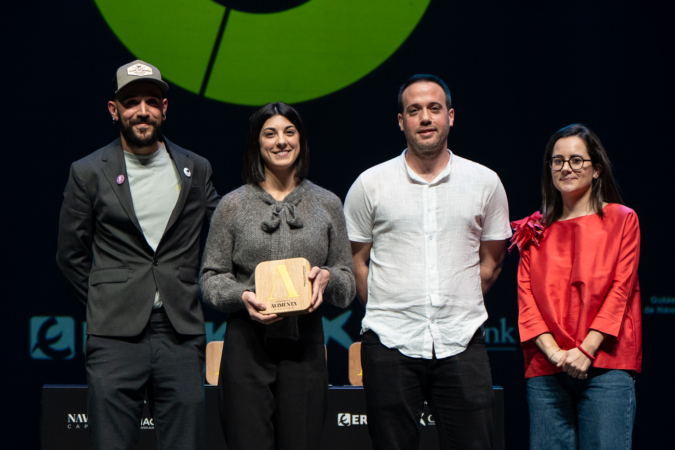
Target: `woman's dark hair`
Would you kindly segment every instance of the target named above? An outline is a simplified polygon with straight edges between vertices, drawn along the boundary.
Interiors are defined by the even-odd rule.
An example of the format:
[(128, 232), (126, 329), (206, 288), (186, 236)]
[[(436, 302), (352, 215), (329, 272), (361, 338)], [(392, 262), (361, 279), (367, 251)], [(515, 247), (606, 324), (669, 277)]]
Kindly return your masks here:
[(264, 164), (260, 152), (259, 138), (262, 128), (267, 120), (276, 115), (281, 115), (290, 121), (295, 127), (299, 133), (300, 145), (299, 155), (296, 161), (296, 169), (295, 176), (302, 178), (306, 177), (309, 166), (309, 152), (306, 134), (300, 115), (294, 108), (287, 104), (280, 102), (267, 104), (254, 113), (250, 119), (250, 126), (245, 154), (243, 164), (243, 178), (246, 183), (254, 184), (259, 183), (265, 180), (265, 175)]
[(546, 147), (543, 164), (542, 187), (542, 211), (546, 224), (550, 225), (559, 220), (563, 212), (563, 204), (561, 194), (554, 186), (550, 162), (556, 142), (560, 139), (574, 136), (578, 137), (584, 142), (593, 166), (599, 170), (599, 177), (593, 179), (591, 189), (591, 207), (602, 219), (603, 215), (602, 202), (624, 204), (612, 173), (611, 164), (602, 143), (594, 132), (582, 124), (572, 124), (557, 131), (550, 139)]

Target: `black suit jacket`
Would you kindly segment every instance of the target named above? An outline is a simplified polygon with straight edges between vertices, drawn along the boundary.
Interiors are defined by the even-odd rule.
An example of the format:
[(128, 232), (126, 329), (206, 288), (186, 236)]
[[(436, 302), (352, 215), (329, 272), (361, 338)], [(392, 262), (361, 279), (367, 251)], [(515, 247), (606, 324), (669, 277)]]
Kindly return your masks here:
[[(134, 336), (140, 334), (148, 322), (153, 306), (155, 291), (159, 290), (162, 301), (171, 322), (178, 333), (192, 335), (205, 333), (203, 315), (198, 296), (198, 282), (200, 235), (204, 222), (209, 220), (220, 198), (211, 184), (211, 166), (207, 160), (162, 138), (169, 153), (181, 176), (182, 186), (179, 197), (155, 253), (146, 241), (134, 211), (122, 146), (119, 139), (72, 164), (60, 215), (57, 258), (57, 263), (78, 299), (86, 304), (87, 334), (106, 336)], [(116, 181), (119, 175), (124, 175), (124, 181), (120, 185)]]

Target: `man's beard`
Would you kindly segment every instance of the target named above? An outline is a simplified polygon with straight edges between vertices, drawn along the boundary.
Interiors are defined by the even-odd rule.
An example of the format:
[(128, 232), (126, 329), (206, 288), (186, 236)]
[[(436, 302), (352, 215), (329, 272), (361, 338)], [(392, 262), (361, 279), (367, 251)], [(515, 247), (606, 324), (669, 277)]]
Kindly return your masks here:
[(450, 127), (447, 127), (445, 130), (441, 129), (437, 139), (430, 141), (425, 141), (421, 140), (416, 136), (414, 131), (405, 130), (405, 133), (408, 143), (410, 151), (421, 157), (431, 157), (446, 149)]
[(118, 126), (121, 133), (130, 147), (141, 148), (150, 146), (156, 143), (161, 133), (162, 124), (159, 122), (153, 124), (153, 132), (145, 137), (140, 137), (134, 132), (133, 125), (126, 125), (120, 120), (118, 120)]

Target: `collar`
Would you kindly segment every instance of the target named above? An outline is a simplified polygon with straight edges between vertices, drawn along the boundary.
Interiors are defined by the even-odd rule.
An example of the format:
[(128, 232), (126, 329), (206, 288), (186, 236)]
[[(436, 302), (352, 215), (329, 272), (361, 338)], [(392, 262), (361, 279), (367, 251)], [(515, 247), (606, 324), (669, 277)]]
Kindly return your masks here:
[(446, 180), (449, 176), (451, 171), (453, 158), (453, 154), (448, 148), (447, 150), (450, 156), (450, 157), (446, 166), (437, 176), (432, 182), (428, 182), (415, 172), (413, 170), (407, 163), (405, 156), (408, 149), (406, 148), (400, 156), (400, 158), (411, 181), (421, 184), (432, 185), (438, 184)]

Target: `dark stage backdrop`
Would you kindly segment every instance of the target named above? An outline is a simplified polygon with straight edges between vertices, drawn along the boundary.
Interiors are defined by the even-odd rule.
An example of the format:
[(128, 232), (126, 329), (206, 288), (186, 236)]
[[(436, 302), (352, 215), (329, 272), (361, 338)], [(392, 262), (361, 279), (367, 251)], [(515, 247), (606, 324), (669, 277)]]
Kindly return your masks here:
[[(674, 398), (671, 381), (675, 308), (672, 255), (673, 103), (673, 12), (650, 2), (562, 2), (444, 1), (379, 1), (366, 8), (370, 1), (344, 2), (352, 11), (335, 6), (328, 21), (308, 8), (323, 4), (340, 5), (340, 1), (288, 1), (271, 8), (267, 1), (121, 1), (121, 13), (112, 1), (37, 1), (4, 3), (2, 50), (2, 135), (7, 158), (2, 170), (8, 194), (3, 201), (4, 292), (2, 385), (5, 415), (0, 446), (13, 449), (39, 449), (40, 388), (44, 383), (84, 383), (84, 311), (71, 296), (55, 265), (57, 222), (70, 163), (108, 143), (118, 136), (106, 108), (109, 84), (116, 67), (140, 57), (158, 66), (170, 81), (167, 137), (211, 160), (215, 186), (223, 195), (241, 184), (240, 168), (250, 115), (261, 102), (291, 100), (305, 119), (311, 150), (310, 180), (343, 197), (362, 170), (399, 155), (406, 145), (396, 121), (398, 87), (409, 76), (423, 71), (445, 78), (453, 94), (456, 120), (450, 135), (450, 148), (457, 154), (490, 167), (499, 174), (508, 194), (513, 221), (538, 209), (541, 161), (545, 144), (553, 131), (576, 121), (594, 128), (610, 153), (626, 204), (637, 211), (643, 233), (640, 272), (644, 320), (644, 367), (637, 381), (636, 449), (666, 447)], [(518, 253), (508, 255), (501, 277), (486, 298), (489, 319), (486, 324), (494, 383), (505, 388), (507, 449), (527, 448), (529, 426), (517, 325), (516, 280)], [(355, 301), (346, 311), (327, 306), (323, 309), (331, 384), (347, 384), (347, 347), (358, 339), (363, 307)], [(207, 310), (208, 340), (223, 339), (225, 315)], [(279, 74), (271, 81), (261, 81), (260, 74)], [(214, 51), (213, 43), (221, 34), (226, 39)], [(225, 6), (234, 7), (225, 23)]]

